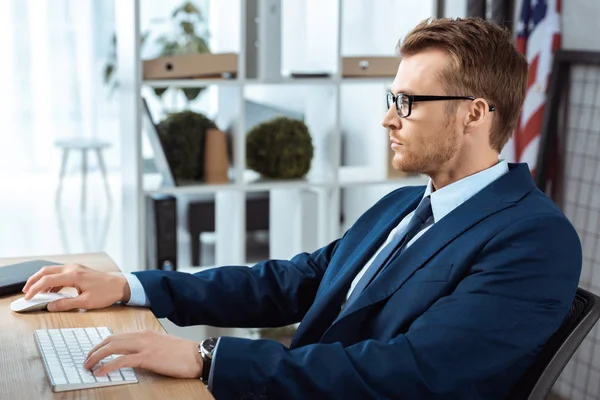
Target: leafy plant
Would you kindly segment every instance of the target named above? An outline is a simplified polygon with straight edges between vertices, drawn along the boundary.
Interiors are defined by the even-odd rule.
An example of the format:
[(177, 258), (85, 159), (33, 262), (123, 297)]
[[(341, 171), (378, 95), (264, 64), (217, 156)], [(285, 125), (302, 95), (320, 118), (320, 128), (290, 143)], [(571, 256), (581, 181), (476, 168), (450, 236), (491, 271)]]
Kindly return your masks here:
[(205, 115), (188, 110), (170, 114), (156, 126), (161, 144), (174, 177), (178, 184), (191, 181), (202, 181), (204, 178), (204, 163), (205, 139), (207, 130), (217, 128), (216, 124)]
[[(167, 35), (162, 35), (156, 39), (155, 43), (160, 47), (159, 56), (167, 56), (191, 54), (204, 53), (211, 53), (207, 41), (209, 35), (205, 25), (207, 25), (200, 9), (191, 1), (186, 1), (172, 12), (171, 17), (171, 22), (174, 28), (172, 33)], [(116, 47), (117, 40), (116, 35), (113, 35), (112, 44), (112, 49), (107, 62), (104, 68), (104, 79), (105, 83), (109, 84), (112, 92), (118, 85), (115, 78), (115, 74), (117, 66)], [(186, 88), (180, 88), (188, 101), (193, 101), (207, 88), (203, 87)], [(147, 40), (150, 32), (146, 32), (141, 35), (140, 42), (140, 46), (143, 47)], [(157, 96), (161, 97), (166, 92), (166, 88), (155, 88), (154, 90)]]
[(306, 175), (310, 169), (314, 150), (311, 137), (308, 128), (303, 121), (282, 117), (277, 118), (264, 122), (252, 128), (247, 137), (247, 164), (249, 168), (259, 173), (265, 178), (286, 179), (300, 178)]

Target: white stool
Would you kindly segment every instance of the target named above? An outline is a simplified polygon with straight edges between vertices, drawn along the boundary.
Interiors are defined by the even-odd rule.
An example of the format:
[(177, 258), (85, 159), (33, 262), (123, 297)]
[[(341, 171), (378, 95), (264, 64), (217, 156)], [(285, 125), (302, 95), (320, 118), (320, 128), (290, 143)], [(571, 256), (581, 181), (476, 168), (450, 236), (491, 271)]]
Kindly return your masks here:
[(57, 204), (59, 203), (63, 185), (69, 153), (72, 150), (76, 150), (81, 151), (82, 157), (82, 164), (81, 168), (82, 178), (82, 198), (81, 205), (83, 211), (86, 205), (86, 198), (87, 162), (87, 155), (88, 151), (94, 151), (97, 157), (99, 166), (103, 179), (106, 196), (109, 203), (111, 202), (111, 198), (102, 151), (110, 146), (110, 143), (101, 141), (91, 138), (74, 138), (55, 142), (56, 146), (62, 149), (62, 160), (58, 188), (57, 186), (56, 200)]

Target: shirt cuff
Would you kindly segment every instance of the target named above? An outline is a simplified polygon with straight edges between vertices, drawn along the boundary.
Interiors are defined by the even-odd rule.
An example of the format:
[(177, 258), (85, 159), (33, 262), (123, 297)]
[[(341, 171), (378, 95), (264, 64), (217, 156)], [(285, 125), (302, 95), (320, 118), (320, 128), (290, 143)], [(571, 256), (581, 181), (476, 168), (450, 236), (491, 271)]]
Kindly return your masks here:
[(129, 306), (135, 306), (148, 307), (150, 306), (150, 302), (140, 281), (134, 274), (128, 273), (123, 273), (123, 275), (126, 279), (129, 285), (130, 291), (130, 297), (129, 301), (125, 304)]
[(208, 390), (212, 392), (213, 378), (215, 370), (216, 356), (218, 347), (220, 342), (220, 337), (217, 341), (213, 354), (213, 356), (211, 362), (211, 366), (209, 374), (208, 385)]

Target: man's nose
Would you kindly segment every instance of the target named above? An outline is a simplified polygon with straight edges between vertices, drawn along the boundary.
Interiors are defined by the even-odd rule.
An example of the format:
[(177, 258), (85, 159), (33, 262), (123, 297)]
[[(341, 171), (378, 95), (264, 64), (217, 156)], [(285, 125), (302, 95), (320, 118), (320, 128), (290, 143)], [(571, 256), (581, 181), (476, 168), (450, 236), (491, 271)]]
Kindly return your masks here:
[(401, 128), (401, 119), (398, 115), (394, 107), (390, 107), (387, 111), (382, 121), (382, 126), (385, 128), (392, 130), (397, 130)]

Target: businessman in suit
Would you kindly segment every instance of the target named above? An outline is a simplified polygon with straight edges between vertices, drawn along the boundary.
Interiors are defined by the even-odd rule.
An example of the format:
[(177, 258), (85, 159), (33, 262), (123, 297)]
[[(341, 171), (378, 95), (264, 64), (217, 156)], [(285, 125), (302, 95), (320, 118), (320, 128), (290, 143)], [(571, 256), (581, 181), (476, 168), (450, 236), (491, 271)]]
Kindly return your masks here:
[(202, 324), (225, 327), (276, 327), (301, 322), (289, 349), (276, 341), (224, 337), (190, 341), (151, 332), (116, 334), (92, 350), (84, 365), (89, 368), (111, 353), (125, 355), (99, 368), (98, 375), (120, 367), (133, 366), (176, 377), (203, 378), (216, 398), (355, 399), (385, 398), (404, 399), (505, 399), (568, 313), (580, 276), (582, 253), (578, 234), (559, 209), (535, 186), (527, 165), (499, 161), (500, 151), (513, 132), (523, 104), (527, 83), (527, 62), (513, 47), (510, 34), (494, 24), (475, 19), (436, 19), (419, 23), (398, 46), (400, 61), (383, 121), (395, 154), (393, 163), (396, 169), (426, 174), (431, 178), (427, 186), (400, 188), (386, 195), (361, 216), (341, 238), (312, 253), (301, 253), (289, 260), (268, 260), (251, 267), (229, 266), (192, 274), (153, 270), (118, 276), (99, 273), (80, 265), (48, 266), (30, 279), (24, 288), (25, 295), (74, 285), (81, 294), (76, 298), (55, 301), (49, 308), (54, 311), (103, 308), (118, 302), (151, 308), (156, 317), (166, 317), (180, 325)]

